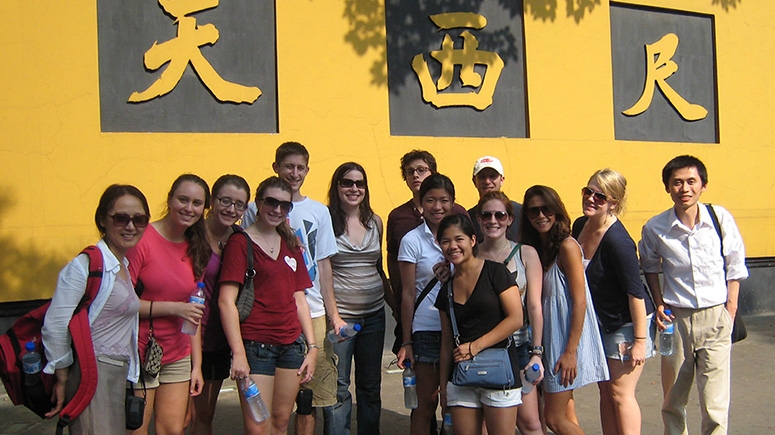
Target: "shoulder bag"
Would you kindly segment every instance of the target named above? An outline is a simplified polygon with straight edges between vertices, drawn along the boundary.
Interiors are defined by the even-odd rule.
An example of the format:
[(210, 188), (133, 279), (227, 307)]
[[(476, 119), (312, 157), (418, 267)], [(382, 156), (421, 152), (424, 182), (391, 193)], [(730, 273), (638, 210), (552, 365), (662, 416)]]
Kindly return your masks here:
[(255, 299), (254, 288), (254, 283), (253, 281), (256, 274), (253, 261), (252, 241), (247, 233), (243, 231), (240, 231), (246, 239), (246, 251), (247, 265), (244, 284), (240, 288), (236, 301), (236, 304), (239, 315), (239, 322), (242, 323), (247, 319), (252, 310)]
[[(509, 349), (513, 344), (510, 336), (506, 348), (489, 348), (484, 350), (470, 360), (456, 362), (452, 376), (452, 384), (459, 386), (467, 386), (494, 389), (511, 389), (516, 387), (516, 379), (514, 375)], [(449, 312), (456, 346), (460, 346), (459, 332), (456, 321), (452, 288), (452, 279), (447, 284), (447, 293), (449, 304)]]
[[(744, 340), (747, 336), (747, 330), (740, 314), (739, 306), (734, 318), (732, 334), (732, 343)], [(723, 238), (719, 221), (712, 204), (705, 204), (710, 214), (712, 222), (721, 242), (721, 255), (724, 262), (724, 266), (725, 278), (726, 276), (726, 258), (724, 257), (723, 244)], [(738, 299), (739, 301), (739, 294)]]
[(143, 365), (143, 371), (150, 376), (155, 378), (159, 373), (161, 368), (163, 355), (163, 350), (160, 344), (155, 339), (153, 325), (152, 309), (153, 301), (151, 301), (149, 311), (149, 337), (146, 349), (145, 361)]

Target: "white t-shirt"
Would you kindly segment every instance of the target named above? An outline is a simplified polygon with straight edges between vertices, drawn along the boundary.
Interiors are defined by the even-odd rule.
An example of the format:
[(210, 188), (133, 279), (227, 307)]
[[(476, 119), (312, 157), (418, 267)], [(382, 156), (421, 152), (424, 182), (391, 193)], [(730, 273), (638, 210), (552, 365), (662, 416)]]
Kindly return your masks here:
[[(416, 265), (415, 280), (415, 299), (419, 296), (427, 284), (434, 277), (433, 266), (444, 260), (441, 249), (435, 241), (432, 233), (426, 224), (423, 223), (406, 234), (401, 241), (397, 261), (412, 263)], [(415, 314), (412, 325), (412, 332), (421, 331), (441, 331), (441, 326), (438, 309), (434, 305), (442, 284), (437, 283), (420, 304)]]

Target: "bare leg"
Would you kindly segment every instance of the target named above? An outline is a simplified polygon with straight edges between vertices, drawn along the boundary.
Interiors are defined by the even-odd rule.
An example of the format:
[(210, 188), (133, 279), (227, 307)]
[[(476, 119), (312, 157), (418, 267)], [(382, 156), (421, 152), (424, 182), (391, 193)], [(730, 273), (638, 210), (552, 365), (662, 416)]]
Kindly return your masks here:
[(212, 435), (212, 424), (219, 394), (223, 380), (206, 380), (204, 384), (203, 389), (200, 395), (193, 397), (193, 403), (194, 417), (191, 429), (191, 435)]
[(549, 428), (558, 435), (583, 435), (584, 433), (578, 424), (568, 417), (569, 402), (573, 399), (573, 390), (556, 393), (545, 393), (545, 414), (546, 422)]
[(418, 363), (412, 366), (415, 368), (417, 383), (418, 406), (413, 412), (411, 418), (411, 435), (428, 435), (431, 425), (431, 419), (436, 419), (436, 410), (438, 403), (438, 399), (436, 394), (439, 384), (439, 373), (436, 365), (427, 363)]
[(501, 408), (491, 407), (484, 405), (483, 407), (484, 419), (490, 435), (513, 435), (517, 417), (517, 406), (507, 407)]

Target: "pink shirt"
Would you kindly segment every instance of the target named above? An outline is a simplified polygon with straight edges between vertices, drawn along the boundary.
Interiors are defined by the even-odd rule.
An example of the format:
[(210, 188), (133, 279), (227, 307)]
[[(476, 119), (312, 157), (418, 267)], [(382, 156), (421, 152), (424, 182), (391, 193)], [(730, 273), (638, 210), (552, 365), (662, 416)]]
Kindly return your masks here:
[[(188, 302), (190, 294), (197, 287), (191, 260), (187, 255), (188, 242), (172, 243), (160, 235), (153, 225), (149, 225), (145, 233), (136, 247), (128, 251), (126, 256), (130, 263), (129, 268), (133, 281), (143, 283), (144, 289), (139, 299), (150, 301), (171, 301)], [(161, 316), (153, 315), (154, 335), (163, 349), (163, 364), (175, 362), (191, 354), (190, 336), (181, 332), (183, 319), (176, 316)], [(149, 332), (149, 319), (141, 317), (140, 321), (138, 342), (141, 357), (144, 361)]]

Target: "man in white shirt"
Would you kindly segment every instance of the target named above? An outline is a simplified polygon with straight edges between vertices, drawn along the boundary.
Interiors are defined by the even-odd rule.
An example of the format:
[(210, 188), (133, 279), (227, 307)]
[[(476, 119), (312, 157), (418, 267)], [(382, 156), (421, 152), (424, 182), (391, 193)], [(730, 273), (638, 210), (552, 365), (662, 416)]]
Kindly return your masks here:
[[(662, 356), (661, 365), (663, 396), (662, 414), (666, 435), (687, 434), (686, 421), (686, 409), (689, 393), (696, 373), (702, 417), (702, 434), (727, 434), (730, 393), (730, 374), (731, 334), (737, 305), (740, 282), (748, 276), (745, 260), (745, 250), (741, 236), (731, 214), (722, 207), (714, 206), (719, 222), (723, 239), (723, 258), (721, 253), (722, 241), (719, 237), (707, 206), (699, 202), (701, 194), (707, 189), (707, 171), (703, 163), (695, 157), (686, 155), (673, 158), (664, 168), (662, 174), (663, 182), (675, 205), (670, 209), (650, 219), (643, 228), (639, 246), (641, 266), (657, 307), (657, 324), (660, 330), (664, 330), (665, 310), (670, 308), (674, 322), (674, 350), (671, 356)], [(663, 272), (664, 289), (660, 284), (658, 272)]]

